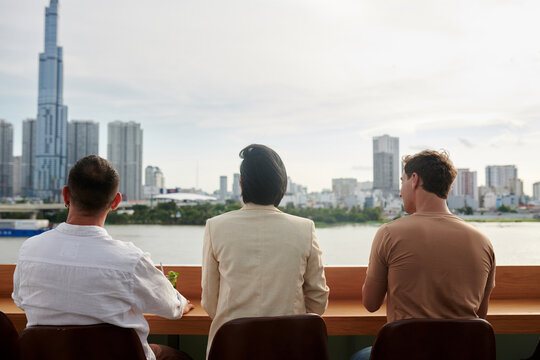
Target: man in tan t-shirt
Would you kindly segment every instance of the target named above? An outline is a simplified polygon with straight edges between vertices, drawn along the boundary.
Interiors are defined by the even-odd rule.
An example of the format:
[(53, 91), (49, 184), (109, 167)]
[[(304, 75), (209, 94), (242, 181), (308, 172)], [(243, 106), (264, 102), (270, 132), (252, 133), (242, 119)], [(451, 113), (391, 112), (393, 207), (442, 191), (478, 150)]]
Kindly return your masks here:
[[(490, 293), (495, 285), (495, 256), (489, 239), (472, 226), (450, 213), (446, 204), (446, 199), (457, 173), (446, 153), (427, 150), (404, 158), (404, 170), (400, 195), (406, 212), (410, 215), (381, 226), (373, 241), (366, 279), (362, 292), (362, 301), (367, 310), (371, 312), (378, 310), (387, 296), (387, 322), (411, 318), (486, 318)], [(369, 358), (369, 347), (353, 355), (352, 359)]]

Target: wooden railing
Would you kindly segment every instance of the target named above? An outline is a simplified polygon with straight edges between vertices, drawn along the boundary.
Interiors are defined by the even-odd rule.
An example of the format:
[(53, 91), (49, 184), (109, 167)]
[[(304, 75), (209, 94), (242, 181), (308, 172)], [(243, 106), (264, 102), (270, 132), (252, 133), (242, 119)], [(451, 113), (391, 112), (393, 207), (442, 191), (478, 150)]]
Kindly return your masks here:
[[(496, 333), (505, 334), (516, 334), (523, 333), (540, 334), (540, 266), (497, 266), (496, 285), (491, 297), (487, 319), (493, 326)], [(364, 335), (375, 334), (386, 321), (385, 307), (374, 313), (366, 312), (361, 303), (361, 288), (365, 278), (366, 267), (327, 267), (325, 271), (328, 284), (331, 290), (328, 309), (323, 316), (326, 323), (329, 335)], [(166, 266), (165, 271), (173, 270), (179, 272), (178, 290), (195, 304), (195, 309), (179, 320), (169, 320), (153, 315), (146, 315), (152, 334), (184, 334), (203, 335), (208, 333), (211, 320), (200, 306), (201, 286), (201, 268), (197, 266)], [(0, 310), (7, 314), (15, 324), (18, 330), (22, 330), (27, 322), (24, 312), (15, 306), (11, 298), (14, 265), (0, 265)]]

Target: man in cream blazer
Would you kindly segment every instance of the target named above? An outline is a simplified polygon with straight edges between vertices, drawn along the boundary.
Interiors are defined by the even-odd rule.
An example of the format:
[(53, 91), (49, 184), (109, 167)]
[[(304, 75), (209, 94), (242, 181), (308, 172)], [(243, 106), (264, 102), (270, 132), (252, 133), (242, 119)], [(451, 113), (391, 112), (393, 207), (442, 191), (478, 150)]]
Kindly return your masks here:
[(221, 325), (234, 318), (299, 314), (310, 312), (322, 314), (327, 306), (329, 290), (326, 284), (322, 259), (315, 232), (314, 224), (311, 220), (286, 214), (276, 208), (286, 190), (287, 178), (284, 166), (279, 157), (273, 150), (261, 145), (250, 145), (240, 152), (242, 157), (241, 176), (242, 194), (245, 204), (242, 209), (226, 213), (208, 220), (204, 237), (202, 275), (202, 306), (213, 320), (209, 332), (208, 353), (214, 335)]

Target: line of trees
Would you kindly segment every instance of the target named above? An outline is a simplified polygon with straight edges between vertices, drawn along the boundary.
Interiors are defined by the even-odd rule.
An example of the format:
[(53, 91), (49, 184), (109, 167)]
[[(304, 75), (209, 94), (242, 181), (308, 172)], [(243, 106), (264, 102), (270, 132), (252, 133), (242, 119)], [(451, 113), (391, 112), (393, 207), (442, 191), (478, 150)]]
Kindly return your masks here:
[[(111, 212), (107, 218), (107, 224), (159, 224), (192, 225), (204, 225), (207, 219), (230, 211), (236, 210), (241, 208), (241, 204), (233, 202), (228, 202), (225, 204), (211, 204), (207, 203), (203, 204), (188, 206), (178, 206), (173, 202), (159, 203), (156, 207), (152, 208), (144, 205), (137, 205), (133, 206), (133, 214), (115, 212)], [(373, 209), (361, 209), (358, 207), (354, 207), (350, 210), (341, 208), (296, 208), (290, 204), (284, 208), (279, 208), (285, 212), (294, 215), (312, 219), (313, 221), (326, 224), (349, 223), (361, 223), (371, 221), (381, 221), (381, 210), (377, 208)]]
[(340, 208), (296, 208), (290, 204), (281, 210), (290, 214), (307, 218), (312, 220), (317, 223), (331, 224), (346, 223), (362, 223), (372, 221), (380, 221), (382, 220), (380, 208), (369, 208), (361, 209), (357, 206), (350, 208), (352, 209)]
[[(107, 218), (106, 224), (151, 224), (174, 225), (204, 225), (207, 219), (230, 211), (240, 209), (242, 204), (230, 201), (224, 204), (214, 204), (206, 203), (195, 205), (177, 206), (175, 202), (158, 203), (154, 208), (144, 205), (133, 205), (132, 213), (123, 211), (111, 211)], [(370, 208), (362, 209), (355, 207), (350, 209), (342, 208), (297, 208), (291, 203), (279, 210), (297, 216), (308, 218), (319, 224), (359, 223), (374, 221), (382, 221), (380, 208)], [(66, 221), (67, 217), (67, 209), (57, 212), (50, 212), (39, 214), (37, 218), (45, 218), (56, 224)]]

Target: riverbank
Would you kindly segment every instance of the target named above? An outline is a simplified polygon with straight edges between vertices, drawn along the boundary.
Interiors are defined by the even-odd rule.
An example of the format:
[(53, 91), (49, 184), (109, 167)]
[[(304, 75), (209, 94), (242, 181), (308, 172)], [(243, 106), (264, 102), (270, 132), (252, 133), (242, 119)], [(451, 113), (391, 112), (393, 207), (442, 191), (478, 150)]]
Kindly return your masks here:
[[(207, 203), (195, 205), (179, 206), (175, 202), (159, 203), (152, 208), (145, 205), (135, 205), (129, 210), (111, 211), (107, 218), (106, 225), (205, 225), (207, 219), (242, 207), (241, 203), (229, 202), (222, 204), (213, 204)], [(384, 218), (380, 208), (370, 208), (362, 209), (355, 207), (350, 209), (342, 208), (296, 208), (292, 206), (278, 208), (284, 212), (313, 220), (318, 228), (332, 227), (356, 224), (382, 224), (394, 220)], [(504, 223), (540, 222), (540, 214), (507, 212), (492, 212), (494, 213), (459, 214), (455, 214), (467, 222)], [(37, 217), (41, 219), (46, 219), (55, 225), (65, 221), (67, 217), (67, 208), (60, 211), (51, 211), (39, 213)], [(13, 219), (29, 219), (29, 213), (6, 213), (1, 217)], [(408, 215), (404, 213), (394, 218)]]

